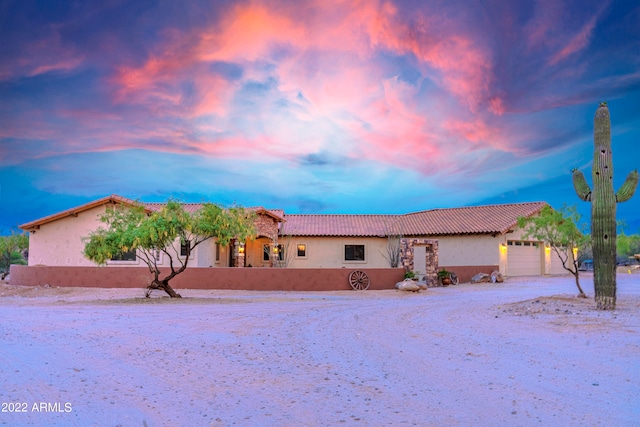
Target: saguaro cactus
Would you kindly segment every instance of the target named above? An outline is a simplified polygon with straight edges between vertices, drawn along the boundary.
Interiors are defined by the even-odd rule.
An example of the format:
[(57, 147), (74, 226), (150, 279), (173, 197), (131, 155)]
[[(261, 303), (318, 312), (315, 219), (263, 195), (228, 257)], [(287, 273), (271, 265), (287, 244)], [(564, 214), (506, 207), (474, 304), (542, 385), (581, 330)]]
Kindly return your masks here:
[(576, 169), (572, 170), (572, 176), (574, 187), (579, 197), (584, 201), (590, 201), (592, 206), (591, 227), (593, 249), (595, 301), (598, 309), (603, 310), (615, 310), (616, 298), (616, 203), (626, 201), (632, 197), (638, 184), (638, 174), (637, 170), (630, 173), (621, 188), (615, 194), (613, 188), (613, 170), (611, 140), (610, 117), (609, 110), (606, 102), (602, 102), (596, 112), (594, 119), (594, 154), (592, 174), (593, 184), (593, 192), (589, 187), (582, 172)]

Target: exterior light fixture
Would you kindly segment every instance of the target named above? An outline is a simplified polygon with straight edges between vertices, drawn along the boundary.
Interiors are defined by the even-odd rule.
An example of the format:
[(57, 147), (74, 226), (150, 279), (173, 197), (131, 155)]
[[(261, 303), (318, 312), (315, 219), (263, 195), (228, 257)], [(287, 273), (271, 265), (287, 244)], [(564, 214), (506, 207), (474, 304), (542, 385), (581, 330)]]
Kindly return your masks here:
[(245, 248), (244, 244), (240, 244), (239, 248), (238, 249), (239, 254), (244, 254), (245, 250)]

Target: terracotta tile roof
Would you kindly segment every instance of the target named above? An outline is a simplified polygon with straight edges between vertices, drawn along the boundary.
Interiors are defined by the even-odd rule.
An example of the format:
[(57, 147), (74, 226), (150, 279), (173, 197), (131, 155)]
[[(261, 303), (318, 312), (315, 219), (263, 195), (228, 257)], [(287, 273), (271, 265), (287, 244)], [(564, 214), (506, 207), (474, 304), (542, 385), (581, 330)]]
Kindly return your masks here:
[(284, 214), (285, 222), (281, 227), (281, 234), (285, 235), (300, 236), (359, 236), (364, 237), (381, 236), (385, 236), (385, 230), (398, 219), (398, 215), (350, 215), (346, 214), (342, 215), (320, 214)]
[[(278, 221), (283, 221), (283, 210), (268, 210), (261, 206), (255, 207), (248, 207), (244, 209), (260, 214), (264, 214), (270, 216)], [(202, 203), (182, 203), (186, 211), (192, 213), (198, 211), (202, 207)], [(144, 203), (145, 207), (153, 211), (157, 211), (161, 209), (167, 203)]]
[(382, 236), (386, 235), (389, 228), (397, 229), (405, 236), (425, 236), (479, 234), (504, 234), (516, 225), (518, 217), (535, 215), (546, 203), (544, 202), (492, 205), (430, 210), (401, 215), (319, 215), (309, 214), (291, 215), (285, 214), (284, 235), (311, 236), (359, 236), (363, 237)]
[(403, 215), (402, 219), (404, 235), (408, 236), (417, 235), (428, 235), (432, 236), (441, 235), (474, 234), (503, 234), (516, 226), (518, 218), (531, 216), (539, 212), (546, 205), (545, 201), (526, 203), (491, 205), (431, 210)]
[[(298, 214), (287, 215), (281, 210), (268, 210), (260, 206), (246, 209), (270, 216), (280, 222), (285, 221), (281, 226), (281, 233), (286, 235), (307, 236), (347, 236), (374, 237), (387, 235), (389, 230), (398, 230), (403, 236), (429, 236), (467, 234), (504, 234), (516, 225), (518, 217), (535, 215), (546, 203), (544, 202), (523, 203), (479, 206), (430, 210), (400, 215)], [(116, 195), (111, 195), (19, 226), (26, 231), (37, 229), (42, 225), (69, 216), (75, 216), (79, 213), (104, 204), (113, 203), (136, 205), (137, 201)], [(145, 208), (150, 211), (158, 211), (166, 203), (144, 203)], [(185, 203), (186, 211), (193, 212), (201, 208), (202, 203)]]

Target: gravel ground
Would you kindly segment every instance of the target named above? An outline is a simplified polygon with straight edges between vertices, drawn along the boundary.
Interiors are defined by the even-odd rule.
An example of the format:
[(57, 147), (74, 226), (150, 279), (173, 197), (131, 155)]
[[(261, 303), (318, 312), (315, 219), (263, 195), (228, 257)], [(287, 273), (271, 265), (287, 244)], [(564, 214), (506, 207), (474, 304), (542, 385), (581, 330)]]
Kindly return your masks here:
[(179, 290), (185, 298), (174, 300), (157, 295), (146, 300), (142, 289), (29, 288), (0, 284), (0, 426), (322, 426), (333, 425), (384, 426), (437, 425), (460, 426), (634, 426), (640, 418), (640, 275), (619, 275), (618, 309), (612, 313), (594, 310), (592, 277), (584, 274), (581, 282), (590, 299), (577, 299), (572, 277), (521, 278), (500, 284), (464, 284), (414, 293), (396, 291), (332, 292), (268, 292)]

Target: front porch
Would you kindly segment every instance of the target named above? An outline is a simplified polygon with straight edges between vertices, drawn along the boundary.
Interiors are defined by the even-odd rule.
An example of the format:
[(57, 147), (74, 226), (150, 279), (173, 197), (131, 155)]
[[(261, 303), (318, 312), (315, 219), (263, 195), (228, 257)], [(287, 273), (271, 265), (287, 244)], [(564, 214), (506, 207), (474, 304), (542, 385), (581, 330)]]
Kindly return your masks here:
[(230, 252), (230, 261), (229, 266), (234, 267), (272, 267), (279, 266), (281, 262), (283, 254), (281, 248), (278, 244), (278, 238), (279, 226), (285, 219), (263, 208), (257, 208), (255, 224), (257, 238), (241, 242), (234, 240), (229, 244)]

